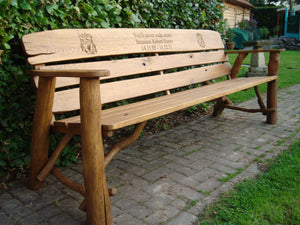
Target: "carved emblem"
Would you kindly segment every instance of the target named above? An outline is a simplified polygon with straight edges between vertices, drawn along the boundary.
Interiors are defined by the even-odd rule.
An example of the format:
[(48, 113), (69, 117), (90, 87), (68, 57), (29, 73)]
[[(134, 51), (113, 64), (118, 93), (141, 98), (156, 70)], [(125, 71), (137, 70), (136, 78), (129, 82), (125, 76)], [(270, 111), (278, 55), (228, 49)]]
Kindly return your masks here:
[(95, 54), (97, 51), (96, 47), (93, 41), (92, 35), (85, 33), (79, 35), (81, 44), (81, 47), (82, 51), (88, 54)]
[(202, 34), (198, 33), (196, 35), (197, 41), (200, 47), (204, 48), (205, 46), (205, 42), (203, 38)]

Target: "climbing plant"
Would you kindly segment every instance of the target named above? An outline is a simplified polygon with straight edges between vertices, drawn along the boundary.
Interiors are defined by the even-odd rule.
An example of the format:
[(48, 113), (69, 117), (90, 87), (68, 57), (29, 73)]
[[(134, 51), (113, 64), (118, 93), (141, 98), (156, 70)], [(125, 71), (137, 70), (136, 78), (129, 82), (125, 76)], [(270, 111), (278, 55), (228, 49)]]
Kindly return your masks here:
[[(25, 72), (29, 67), (26, 62), (20, 42), (22, 35), (45, 30), (68, 28), (102, 28), (125, 27), (180, 28), (210, 29), (221, 31), (223, 24), (222, 20), (223, 1), (215, 0), (211, 1), (205, 0), (127, 0), (0, 0), (0, 49), (3, 50), (0, 68), (0, 174), (12, 170), (18, 169), (23, 170), (28, 166), (30, 151), (30, 141), (35, 98), (35, 88), (29, 76)], [(70, 161), (76, 160), (75, 154), (72, 148), (68, 148), (59, 161), (62, 165), (69, 165)]]

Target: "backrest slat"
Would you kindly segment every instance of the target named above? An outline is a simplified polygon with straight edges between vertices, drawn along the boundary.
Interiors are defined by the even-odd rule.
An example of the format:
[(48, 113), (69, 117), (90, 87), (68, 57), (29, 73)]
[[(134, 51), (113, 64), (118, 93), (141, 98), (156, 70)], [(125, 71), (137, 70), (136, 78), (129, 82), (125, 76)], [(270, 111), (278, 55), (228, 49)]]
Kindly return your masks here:
[(25, 35), (22, 38), (25, 51), (29, 56), (28, 61), (31, 65), (35, 65), (53, 62), (97, 57), (117, 55), (141, 53), (196, 51), (218, 49), (225, 48), (218, 32), (207, 30), (190, 30), (168, 29), (128, 29), (124, 28), (122, 29), (67, 29), (46, 31)]
[[(144, 77), (134, 79), (124, 80), (116, 82), (105, 83), (100, 85), (101, 95), (101, 101), (103, 104), (136, 97), (167, 90), (199, 83), (209, 80), (216, 79), (216, 78), (230, 74), (231, 66), (228, 62), (223, 64), (219, 64), (196, 68), (173, 73), (165, 74), (163, 76), (159, 75)], [(53, 112), (59, 112), (70, 111), (79, 109), (79, 92), (78, 88), (72, 89), (55, 93)]]
[[(223, 51), (219, 50), (220, 51), (202, 52), (198, 52), (178, 54), (165, 55), (145, 57), (132, 58), (128, 59), (116, 60), (102, 61), (71, 64), (55, 65), (39, 68), (42, 69), (52, 70), (73, 69), (94, 69), (96, 70), (101, 69), (105, 69), (110, 71), (110, 76), (100, 78), (103, 79), (109, 79), (151, 72), (183, 67), (187, 66), (200, 65), (206, 65), (204, 64), (223, 62), (227, 61), (227, 58)], [(57, 78), (56, 85), (57, 88), (79, 84), (79, 78), (61, 78)]]

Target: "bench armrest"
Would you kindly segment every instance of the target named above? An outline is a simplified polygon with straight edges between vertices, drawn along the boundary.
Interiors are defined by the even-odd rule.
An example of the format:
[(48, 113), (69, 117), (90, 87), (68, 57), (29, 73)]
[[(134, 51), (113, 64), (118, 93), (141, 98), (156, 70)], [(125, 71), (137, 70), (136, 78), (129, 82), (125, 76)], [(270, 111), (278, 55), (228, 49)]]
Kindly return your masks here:
[[(238, 55), (236, 59), (232, 68), (231, 77), (233, 79), (237, 77), (238, 73), (243, 62), (246, 57), (249, 53), (253, 53), (268, 52), (270, 53), (270, 56), (278, 55), (278, 59), (277, 57), (270, 57), (269, 64), (268, 63), (269, 71), (269, 75), (271, 75), (270, 68), (271, 67), (272, 67), (276, 64), (278, 64), (279, 66), (279, 56), (280, 52), (285, 51), (285, 49), (269, 49), (265, 50), (264, 49), (260, 50), (244, 50), (230, 51), (226, 51), (225, 54), (229, 54), (238, 53)], [(274, 73), (272, 72), (272, 75), (276, 75)], [(278, 61), (278, 62), (274, 62), (277, 61)], [(273, 71), (273, 69), (271, 70)]]
[(246, 54), (252, 53), (267, 52), (271, 52), (269, 53), (276, 52), (281, 52), (286, 50), (284, 49), (263, 49), (259, 50), (239, 50), (227, 51), (226, 49), (225, 54), (245, 53), (248, 53)]
[(100, 77), (109, 76), (110, 72), (107, 70), (28, 70), (28, 73), (34, 76), (45, 77), (70, 77), (89, 78), (93, 78)]

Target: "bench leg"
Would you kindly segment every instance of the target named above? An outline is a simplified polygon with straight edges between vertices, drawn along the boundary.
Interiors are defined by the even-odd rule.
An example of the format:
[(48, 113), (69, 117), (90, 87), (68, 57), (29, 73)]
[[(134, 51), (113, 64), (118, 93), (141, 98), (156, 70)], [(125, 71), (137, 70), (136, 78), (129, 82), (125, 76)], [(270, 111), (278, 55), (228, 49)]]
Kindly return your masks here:
[(270, 109), (275, 109), (274, 112), (268, 113), (267, 116), (266, 122), (269, 124), (276, 124), (277, 122), (277, 80), (275, 80), (273, 81), (268, 83), (267, 94), (267, 108)]
[(80, 103), (81, 125), (81, 132), (83, 156), (83, 167), (86, 195), (87, 225), (109, 225), (113, 224), (112, 216), (111, 212), (109, 195), (107, 187), (104, 166), (104, 154), (101, 130), (101, 116), (100, 87), (98, 78), (80, 78)]
[(105, 167), (108, 166), (108, 165), (117, 154), (123, 149), (130, 145), (136, 141), (143, 130), (143, 129), (147, 123), (147, 121), (144, 121), (144, 122), (137, 124), (132, 134), (121, 141), (113, 146), (105, 157), (104, 161), (105, 165)]
[[(269, 124), (276, 124), (277, 122), (277, 80), (275, 80), (268, 83), (267, 96), (267, 108), (271, 108), (276, 110), (275, 111), (267, 115), (267, 120), (265, 121)], [(280, 53), (278, 52), (271, 52), (270, 55), (268, 66), (268, 75), (271, 76), (278, 76), (279, 69), (280, 65)]]
[(218, 101), (214, 106), (213, 114), (212, 115), (216, 117), (220, 117), (223, 112), (225, 108), (223, 103)]
[(39, 182), (36, 178), (39, 172), (47, 161), (48, 157), (49, 140), (50, 126), (52, 118), (52, 110), (53, 100), (55, 88), (55, 78), (42, 78), (42, 76), (39, 80), (39, 87), (43, 87), (37, 89), (37, 96), (35, 109), (33, 121), (33, 129), (31, 145), (31, 159), (29, 173), (29, 179), (28, 184), (30, 189), (36, 190), (42, 187), (44, 183), (43, 182)]
[(213, 114), (212, 115), (216, 117), (220, 117), (223, 112), (225, 108), (225, 105), (230, 105), (233, 103), (225, 96), (223, 97), (222, 97), (218, 99), (217, 100), (214, 106)]

